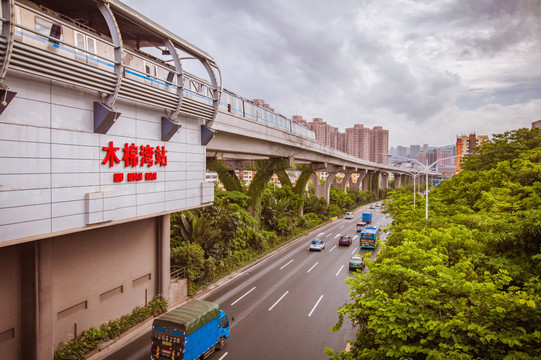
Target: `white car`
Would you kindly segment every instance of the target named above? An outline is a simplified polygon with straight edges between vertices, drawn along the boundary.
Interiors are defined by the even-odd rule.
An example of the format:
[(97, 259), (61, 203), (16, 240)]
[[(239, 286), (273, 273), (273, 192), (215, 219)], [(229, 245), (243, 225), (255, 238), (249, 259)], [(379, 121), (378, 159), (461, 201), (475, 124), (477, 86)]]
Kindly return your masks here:
[(309, 247), (309, 250), (312, 251), (322, 251), (325, 247), (325, 242), (321, 240), (316, 238), (316, 239), (311, 240)]
[(353, 219), (353, 213), (351, 212), (346, 212), (345, 217), (347, 219)]

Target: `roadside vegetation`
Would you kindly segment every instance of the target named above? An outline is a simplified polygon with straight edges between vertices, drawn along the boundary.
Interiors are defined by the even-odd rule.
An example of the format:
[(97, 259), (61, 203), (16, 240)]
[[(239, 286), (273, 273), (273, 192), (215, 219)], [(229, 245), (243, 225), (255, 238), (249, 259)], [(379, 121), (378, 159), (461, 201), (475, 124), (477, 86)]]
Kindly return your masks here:
[[(303, 196), (296, 194), (287, 186), (279, 187), (269, 184), (263, 193), (261, 217), (257, 219), (250, 215), (249, 210), (250, 198), (247, 194), (247, 189), (240, 191), (225, 191), (215, 188), (215, 200), (213, 206), (175, 213), (171, 215), (171, 265), (184, 266), (188, 284), (188, 290), (191, 295), (217, 279), (230, 273), (299, 235), (329, 220), (334, 216), (340, 216), (365, 203), (375, 200), (371, 193), (364, 191), (345, 192), (331, 187), (331, 197), (329, 206), (325, 200), (314, 196), (313, 187)], [(167, 301), (158, 295), (145, 307), (136, 307), (131, 313), (103, 324), (99, 328), (93, 327), (84, 331), (77, 337), (58, 346), (54, 354), (54, 360), (69, 360), (84, 359), (102, 344), (115, 338), (149, 318), (157, 316), (167, 311)]]
[(253, 217), (249, 211), (250, 198), (245, 191), (226, 191), (215, 188), (215, 198), (213, 206), (175, 213), (171, 217), (171, 265), (175, 265), (185, 267), (188, 284), (188, 294), (192, 295), (210, 283), (251, 262), (288, 241), (295, 238), (311, 229), (329, 221), (333, 216), (341, 216), (361, 205), (375, 200), (370, 192), (364, 191), (344, 191), (331, 187), (329, 206), (325, 199), (317, 198), (311, 185), (304, 196), (294, 193), (289, 186), (276, 187), (272, 184), (268, 184), (262, 196), (260, 218)]
[(95, 350), (103, 343), (114, 339), (133, 327), (150, 318), (155, 317), (163, 313), (167, 310), (167, 300), (160, 296), (156, 296), (149, 302), (147, 306), (134, 308), (131, 313), (109, 321), (103, 324), (98, 328), (92, 327), (83, 331), (80, 336), (60, 345), (54, 352), (54, 360), (77, 360), (84, 359)]
[(478, 149), (477, 155), (469, 156), (463, 163), (461, 173), (437, 186), (430, 194), (429, 220), (425, 223), (424, 202), (418, 197), (418, 206), (413, 208), (413, 188), (409, 186), (396, 189), (385, 203), (385, 209), (393, 219), (387, 243), (383, 245), (375, 263), (367, 259), (367, 271), (348, 279), (351, 291), (350, 300), (339, 311), (339, 321), (333, 329), (338, 330), (347, 319), (353, 322), (357, 332), (350, 352), (326, 350), (331, 360), (357, 359), (450, 359), (495, 359), (512, 360), (541, 359), (541, 252), (541, 129), (517, 130), (496, 135)]

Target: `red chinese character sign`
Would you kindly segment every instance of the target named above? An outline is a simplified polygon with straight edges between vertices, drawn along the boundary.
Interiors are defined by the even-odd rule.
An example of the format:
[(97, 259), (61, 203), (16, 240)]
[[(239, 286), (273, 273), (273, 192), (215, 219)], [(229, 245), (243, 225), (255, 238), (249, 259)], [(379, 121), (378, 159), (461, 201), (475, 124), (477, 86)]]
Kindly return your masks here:
[[(122, 152), (123, 154), (121, 159), (117, 156), (117, 152), (121, 147), (115, 147), (113, 141), (110, 141), (108, 146), (101, 147), (105, 154), (101, 164), (106, 165), (107, 163), (111, 169), (117, 164), (124, 162), (124, 168), (141, 168), (148, 169), (154, 166), (162, 167), (167, 165), (167, 151), (164, 146), (158, 146), (154, 147), (147, 144), (138, 146), (133, 143), (125, 143)], [(123, 182), (125, 179), (129, 182), (157, 180), (157, 173), (151, 171), (145, 172), (131, 172), (124, 176), (124, 173), (113, 173), (113, 182)]]

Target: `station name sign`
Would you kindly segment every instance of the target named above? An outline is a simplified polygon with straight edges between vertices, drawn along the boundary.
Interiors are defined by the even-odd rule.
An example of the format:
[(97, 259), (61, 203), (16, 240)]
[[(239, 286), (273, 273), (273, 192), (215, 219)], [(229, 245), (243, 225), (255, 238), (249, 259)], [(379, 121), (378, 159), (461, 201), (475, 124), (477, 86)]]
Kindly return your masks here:
[(155, 166), (163, 167), (167, 165), (167, 158), (165, 146), (158, 146), (142, 145), (138, 146), (133, 143), (125, 143), (122, 149), (122, 158), (117, 157), (117, 152), (121, 147), (115, 147), (113, 141), (110, 141), (108, 146), (101, 147), (105, 154), (102, 163), (104, 165), (108, 164), (111, 169), (118, 164), (124, 163), (124, 168), (129, 168), (136, 171), (113, 173), (113, 181), (117, 183), (127, 180), (128, 182), (147, 181), (157, 180), (157, 173), (151, 169)]

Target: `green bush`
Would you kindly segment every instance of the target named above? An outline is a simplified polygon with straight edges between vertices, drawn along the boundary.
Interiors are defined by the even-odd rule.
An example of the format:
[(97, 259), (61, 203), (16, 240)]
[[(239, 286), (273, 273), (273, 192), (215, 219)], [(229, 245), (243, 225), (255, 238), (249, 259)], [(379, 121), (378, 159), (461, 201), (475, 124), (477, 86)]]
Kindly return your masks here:
[(60, 345), (54, 353), (54, 360), (73, 360), (84, 359), (86, 354), (93, 350), (98, 348), (99, 344), (117, 337), (129, 329), (151, 317), (155, 317), (163, 313), (167, 310), (167, 300), (160, 295), (156, 295), (146, 307), (136, 307), (132, 313), (110, 321), (102, 325), (98, 328), (94, 327), (83, 331), (80, 336)]

